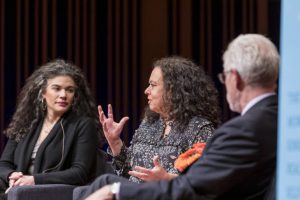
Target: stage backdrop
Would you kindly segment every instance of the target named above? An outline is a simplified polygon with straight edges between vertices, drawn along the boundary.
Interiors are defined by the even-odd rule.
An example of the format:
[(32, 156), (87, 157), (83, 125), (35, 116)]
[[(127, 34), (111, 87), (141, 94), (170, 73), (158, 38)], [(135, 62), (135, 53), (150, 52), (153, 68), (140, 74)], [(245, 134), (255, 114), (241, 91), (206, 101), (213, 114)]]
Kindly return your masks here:
[(300, 88), (299, 86), (300, 82), (299, 78), (300, 72), (299, 62), (300, 52), (300, 0), (282, 0), (281, 39), (281, 49), (280, 84), (279, 124), (278, 151), (278, 157), (277, 200), (300, 200)]
[[(226, 104), (224, 88), (218, 81), (216, 76), (222, 69), (221, 55), (230, 40), (242, 33), (263, 33), (277, 43), (279, 32), (279, 0), (135, 0), (0, 0), (0, 131), (6, 127), (15, 109), (16, 97), (24, 83), (25, 79), (31, 74), (34, 69), (54, 58), (63, 58), (73, 62), (84, 70), (96, 99), (99, 104), (105, 105), (109, 102), (113, 105), (117, 121), (124, 115), (128, 115), (130, 119), (122, 135), (127, 145), (135, 128), (138, 127), (144, 107), (147, 102), (143, 93), (148, 81), (152, 61), (157, 58), (175, 54), (190, 58), (199, 64), (203, 65), (208, 74), (213, 78), (220, 92), (220, 103), (223, 110), (223, 119), (227, 120), (231, 115)], [(5, 142), (4, 137), (0, 136), (0, 152)]]

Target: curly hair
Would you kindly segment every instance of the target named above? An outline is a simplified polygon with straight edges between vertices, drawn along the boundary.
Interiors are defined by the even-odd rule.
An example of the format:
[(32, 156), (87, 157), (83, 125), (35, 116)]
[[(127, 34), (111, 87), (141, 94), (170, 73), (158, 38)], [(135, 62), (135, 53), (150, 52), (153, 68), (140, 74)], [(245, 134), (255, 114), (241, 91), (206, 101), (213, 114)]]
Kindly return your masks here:
[(45, 117), (46, 111), (44, 102), (42, 96), (43, 91), (46, 89), (48, 80), (58, 76), (68, 76), (72, 78), (76, 86), (73, 103), (71, 109), (74, 112), (81, 116), (86, 116), (92, 118), (97, 125), (99, 134), (99, 144), (104, 137), (100, 125), (98, 118), (96, 105), (89, 88), (86, 80), (80, 68), (70, 63), (68, 63), (63, 60), (57, 59), (42, 66), (33, 72), (31, 76), (27, 80), (18, 97), (17, 102), (17, 107), (10, 123), (4, 133), (8, 137), (17, 141), (20, 141), (38, 121)]
[[(216, 127), (217, 127), (220, 122), (219, 108), (218, 103), (218, 93), (212, 81), (205, 73), (202, 67), (198, 66), (193, 62), (187, 59), (180, 57), (167, 57), (158, 60), (153, 63), (153, 68), (159, 67), (162, 72), (164, 87), (163, 102), (164, 112), (169, 113), (169, 119), (177, 122), (179, 128), (183, 128), (188, 124), (190, 119), (195, 116), (199, 116), (208, 120)], [(159, 114), (152, 112), (147, 106), (145, 113), (145, 117), (149, 122), (153, 122), (159, 118)]]

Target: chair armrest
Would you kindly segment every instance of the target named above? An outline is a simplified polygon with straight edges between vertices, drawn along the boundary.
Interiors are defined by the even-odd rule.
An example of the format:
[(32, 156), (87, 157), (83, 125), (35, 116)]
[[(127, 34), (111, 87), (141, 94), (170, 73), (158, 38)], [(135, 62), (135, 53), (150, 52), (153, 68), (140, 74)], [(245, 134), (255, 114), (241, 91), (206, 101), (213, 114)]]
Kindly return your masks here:
[(76, 200), (81, 199), (83, 196), (83, 194), (89, 186), (80, 186), (76, 187), (73, 191), (73, 199)]
[(9, 192), (8, 193), (8, 200), (41, 200), (39, 199), (48, 200), (54, 200), (52, 199), (59, 200), (72, 200), (73, 190), (76, 186), (72, 185), (58, 184), (46, 184), (42, 185), (24, 186), (18, 186), (11, 188)]

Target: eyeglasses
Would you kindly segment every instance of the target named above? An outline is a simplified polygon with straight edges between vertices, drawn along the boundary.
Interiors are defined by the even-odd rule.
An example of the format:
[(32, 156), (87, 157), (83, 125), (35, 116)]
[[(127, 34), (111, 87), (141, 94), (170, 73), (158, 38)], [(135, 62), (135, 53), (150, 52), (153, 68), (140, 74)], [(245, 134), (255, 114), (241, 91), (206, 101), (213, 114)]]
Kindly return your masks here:
[(223, 71), (223, 72), (218, 74), (218, 78), (221, 83), (224, 84), (226, 79), (226, 74), (233, 72), (231, 71), (233, 70), (229, 70), (227, 71)]

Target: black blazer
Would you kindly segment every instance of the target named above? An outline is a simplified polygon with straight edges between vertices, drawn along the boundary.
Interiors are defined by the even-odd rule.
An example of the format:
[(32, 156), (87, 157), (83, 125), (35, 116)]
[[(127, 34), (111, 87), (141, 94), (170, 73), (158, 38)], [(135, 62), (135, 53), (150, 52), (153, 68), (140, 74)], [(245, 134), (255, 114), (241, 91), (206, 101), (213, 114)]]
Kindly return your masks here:
[(273, 176), (275, 170), (276, 160), (277, 126), (277, 96), (271, 96), (262, 100), (256, 104), (242, 116), (239, 116), (229, 121), (216, 130), (213, 137), (208, 143), (205, 149), (203, 156), (197, 161), (182, 175), (171, 181), (162, 181), (142, 184), (138, 185), (134, 184), (121, 184), (120, 191), (120, 199), (163, 199), (165, 200), (170, 199), (174, 200), (179, 199), (222, 199), (226, 200), (263, 199), (264, 196)]
[[(94, 172), (94, 165), (96, 160), (97, 138), (97, 131), (95, 123), (92, 119), (85, 117), (78, 116), (69, 112), (60, 119), (40, 146), (36, 155), (33, 175), (36, 184), (63, 183), (64, 184), (83, 185), (90, 181)], [(0, 162), (0, 180), (7, 185), (7, 178), (10, 173), (14, 171), (19, 171), (28, 174), (28, 168), (30, 164), (31, 156), (32, 152), (37, 140), (43, 123), (41, 122), (36, 126), (18, 143), (13, 140), (8, 140), (5, 148), (2, 154)]]

